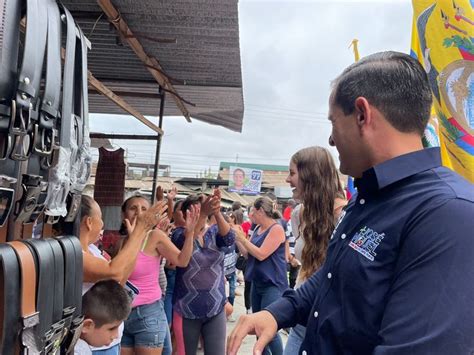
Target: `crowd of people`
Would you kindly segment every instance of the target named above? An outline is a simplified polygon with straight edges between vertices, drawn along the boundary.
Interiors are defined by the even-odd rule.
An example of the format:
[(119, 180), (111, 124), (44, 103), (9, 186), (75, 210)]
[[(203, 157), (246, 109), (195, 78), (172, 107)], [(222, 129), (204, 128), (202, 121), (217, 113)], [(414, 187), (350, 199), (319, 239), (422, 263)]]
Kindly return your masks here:
[[(431, 94), (426, 73), (417, 61), (401, 53), (385, 52), (369, 56), (346, 69), (333, 83), (329, 116), (333, 129), (329, 141), (339, 152), (340, 172), (356, 178), (357, 193), (347, 200), (336, 165), (329, 151), (321, 146), (306, 147), (294, 153), (290, 160), (287, 180), (294, 194), (280, 213), (275, 196), (260, 196), (247, 210), (236, 204), (229, 212), (222, 209), (219, 188), (210, 195), (190, 195), (182, 200), (176, 200), (176, 191), (158, 191), (154, 206), (144, 196), (134, 195), (125, 201), (122, 208), (124, 238), (112, 259), (95, 247), (103, 226), (100, 207), (91, 197), (82, 197), (80, 237), (84, 258), (83, 308), (85, 319), (81, 337), (76, 346), (76, 354), (194, 355), (201, 343), (205, 355), (236, 354), (246, 334), (256, 334), (255, 354), (470, 354), (474, 349), (474, 268), (474, 192), (473, 186), (451, 171), (441, 166), (438, 148), (423, 149), (421, 138), (430, 115)], [(231, 320), (239, 269), (243, 272), (245, 308), (248, 314), (241, 316), (233, 332), (227, 338), (226, 323)], [(285, 347), (277, 330), (282, 328), (291, 328)]]

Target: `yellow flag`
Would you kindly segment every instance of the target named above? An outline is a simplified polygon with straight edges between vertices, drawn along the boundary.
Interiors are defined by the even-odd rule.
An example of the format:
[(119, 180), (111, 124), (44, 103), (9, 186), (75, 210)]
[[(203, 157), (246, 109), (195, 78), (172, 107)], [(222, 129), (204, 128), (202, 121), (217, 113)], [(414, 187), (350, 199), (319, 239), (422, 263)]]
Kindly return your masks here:
[(424, 143), (428, 146), (440, 145), (443, 164), (459, 173), (470, 181), (474, 182), (474, 16), (473, 8), (474, 0), (413, 0), (413, 20), (411, 54), (419, 60), (427, 72), (433, 96), (433, 105), (432, 116), (425, 135)]

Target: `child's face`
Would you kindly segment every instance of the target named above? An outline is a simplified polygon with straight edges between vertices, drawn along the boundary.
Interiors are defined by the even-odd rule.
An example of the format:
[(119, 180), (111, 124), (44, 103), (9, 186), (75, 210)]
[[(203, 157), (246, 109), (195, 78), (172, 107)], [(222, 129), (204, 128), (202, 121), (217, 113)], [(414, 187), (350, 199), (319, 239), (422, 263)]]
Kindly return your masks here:
[(96, 347), (106, 346), (112, 343), (112, 341), (118, 338), (119, 334), (118, 330), (120, 325), (123, 321), (118, 321), (110, 323), (105, 324), (100, 327), (96, 327), (94, 321), (90, 319), (85, 319), (82, 331), (81, 338), (85, 341), (90, 345)]

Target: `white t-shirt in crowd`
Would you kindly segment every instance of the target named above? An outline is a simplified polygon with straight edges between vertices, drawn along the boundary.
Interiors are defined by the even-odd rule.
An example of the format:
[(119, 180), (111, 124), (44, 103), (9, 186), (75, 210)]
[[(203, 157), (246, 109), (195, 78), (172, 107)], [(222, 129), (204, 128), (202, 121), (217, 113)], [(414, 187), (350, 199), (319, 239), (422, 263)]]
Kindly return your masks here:
[(92, 351), (90, 346), (84, 340), (80, 339), (79, 339), (76, 344), (74, 348), (74, 355), (92, 355)]

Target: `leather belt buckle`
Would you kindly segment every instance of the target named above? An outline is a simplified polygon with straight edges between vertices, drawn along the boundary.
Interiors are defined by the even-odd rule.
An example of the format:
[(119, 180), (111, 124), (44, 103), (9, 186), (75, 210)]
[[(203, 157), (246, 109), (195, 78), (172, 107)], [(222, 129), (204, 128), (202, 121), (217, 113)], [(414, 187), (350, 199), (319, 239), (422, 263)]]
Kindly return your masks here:
[(81, 195), (80, 193), (70, 192), (70, 194), (68, 197), (68, 209), (67, 207), (68, 212), (65, 218), (65, 222), (73, 222), (78, 214), (81, 202)]
[(58, 134), (57, 130), (53, 128), (49, 129), (41, 128), (39, 124), (34, 125), (35, 132), (34, 133), (35, 141), (33, 147), (35, 153), (41, 156), (49, 157), (53, 152), (56, 138)]
[(36, 312), (22, 318), (22, 328), (21, 339), (23, 347), (21, 354), (27, 355), (38, 354), (42, 351), (43, 346), (37, 339), (34, 332), (34, 327), (39, 324), (40, 319), (39, 318), (39, 312)]
[(44, 184), (42, 184), (42, 177), (37, 175), (23, 174), (22, 185), (23, 190), (23, 194), (21, 198), (17, 203), (16, 211), (16, 216), (15, 220), (21, 223), (25, 223), (29, 222), (34, 211), (37, 206), (38, 200), (42, 191), (44, 188)]
[(0, 160), (4, 160), (8, 158), (10, 154), (12, 147), (12, 141), (13, 143), (12, 137), (10, 133), (10, 128), (12, 124), (13, 119), (16, 115), (16, 103), (13, 99), (9, 105), (5, 104), (4, 102), (0, 103), (0, 107), (7, 109), (6, 111), (4, 110), (3, 114), (0, 115), (5, 117), (5, 121), (6, 127), (1, 127), (4, 136), (2, 142), (0, 146)]
[(65, 324), (64, 320), (62, 320), (52, 325), (51, 329), (46, 335), (44, 350), (44, 354), (47, 355), (51, 354), (52, 355), (56, 354), (60, 348), (63, 341), (64, 340), (68, 330), (65, 328)]
[(83, 325), (84, 316), (80, 316), (73, 319), (70, 329), (69, 334), (69, 339), (67, 340), (66, 347), (66, 353), (72, 353), (74, 349), (75, 345), (80, 337), (82, 331)]
[(8, 218), (10, 212), (12, 208), (14, 199), (14, 193), (15, 193), (13, 189), (2, 187), (0, 187), (0, 227), (3, 227)]
[(10, 132), (9, 132), (12, 139), (12, 147), (10, 157), (14, 160), (22, 161), (27, 160), (32, 151), (33, 141), (33, 133), (29, 131), (32, 113), (32, 105), (26, 94), (21, 94), (21, 102), (17, 99), (16, 103), (15, 116), (13, 116), (13, 109), (12, 111)]
[(0, 227), (3, 227), (8, 218), (10, 212), (13, 206), (14, 201), (14, 197), (15, 191), (10, 187), (16, 183), (17, 179), (9, 177), (4, 175), (0, 175)]
[(48, 183), (43, 181), (40, 184), (41, 191), (38, 196), (37, 198), (36, 205), (33, 210), (27, 223), (34, 223), (44, 211), (46, 207), (45, 203), (47, 198), (47, 189)]

